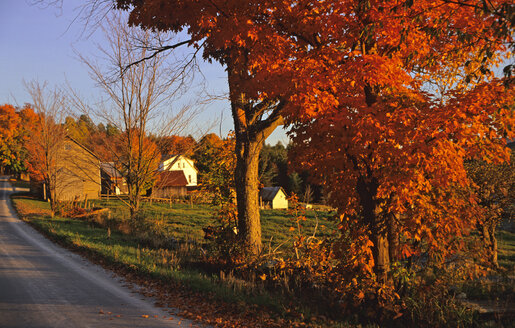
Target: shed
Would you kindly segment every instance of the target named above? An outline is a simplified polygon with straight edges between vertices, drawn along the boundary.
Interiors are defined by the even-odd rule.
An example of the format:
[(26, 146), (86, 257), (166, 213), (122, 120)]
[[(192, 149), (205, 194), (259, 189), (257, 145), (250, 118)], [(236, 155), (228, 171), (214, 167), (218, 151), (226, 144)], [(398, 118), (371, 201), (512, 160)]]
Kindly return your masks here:
[(114, 162), (104, 162), (100, 164), (101, 176), (101, 180), (102, 194), (116, 194), (114, 195), (126, 194), (128, 191), (128, 187), (125, 179), (119, 171), (115, 166)]
[(288, 209), (288, 204), (287, 195), (282, 187), (265, 187), (260, 190), (259, 195), (260, 202), (263, 207), (275, 209)]
[(187, 188), (188, 182), (183, 170), (174, 170), (172, 171), (167, 171), (159, 172), (156, 183), (152, 190), (152, 197), (159, 198), (168, 198), (176, 196), (183, 196), (187, 195)]

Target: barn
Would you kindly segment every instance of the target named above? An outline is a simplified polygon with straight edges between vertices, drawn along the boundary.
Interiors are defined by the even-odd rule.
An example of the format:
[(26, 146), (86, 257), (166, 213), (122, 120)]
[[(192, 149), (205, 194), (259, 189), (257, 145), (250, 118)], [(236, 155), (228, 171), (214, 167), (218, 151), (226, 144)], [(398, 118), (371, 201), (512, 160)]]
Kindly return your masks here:
[(183, 171), (177, 170), (172, 171), (165, 171), (159, 172), (157, 178), (156, 183), (152, 190), (152, 197), (157, 198), (168, 198), (187, 195), (187, 189), (188, 181)]

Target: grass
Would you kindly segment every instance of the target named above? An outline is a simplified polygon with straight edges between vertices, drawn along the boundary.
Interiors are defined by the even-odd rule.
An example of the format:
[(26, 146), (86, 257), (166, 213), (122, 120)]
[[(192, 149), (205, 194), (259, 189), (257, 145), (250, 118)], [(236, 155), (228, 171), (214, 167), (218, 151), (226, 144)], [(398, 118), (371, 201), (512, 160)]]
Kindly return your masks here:
[(509, 307), (515, 305), (515, 233), (504, 230), (499, 230), (496, 234), (498, 242), (498, 260), (501, 270), (486, 277), (465, 282), (461, 290), (467, 295), (467, 299), (472, 300), (482, 301), (491, 306)]
[[(216, 210), (216, 207), (204, 204), (194, 205), (193, 206), (186, 204), (150, 203), (146, 202), (142, 204), (141, 215), (146, 218), (162, 220), (165, 222), (165, 228), (168, 235), (179, 241), (202, 241), (204, 236), (203, 227), (216, 225), (217, 223), (213, 216)], [(268, 247), (274, 249), (282, 245), (287, 245), (291, 238), (294, 232), (290, 231), (290, 227), (297, 228), (296, 223), (290, 220), (291, 216), (286, 210), (261, 210), (262, 237), (265, 250), (268, 251)], [(305, 213), (306, 220), (301, 223), (303, 233), (311, 235), (316, 231), (316, 236), (326, 236), (334, 231), (336, 224), (330, 218), (335, 214), (332, 212), (324, 212), (312, 210), (306, 210)], [(99, 200), (93, 201), (94, 206), (108, 208), (111, 210), (113, 217), (124, 218), (129, 218), (129, 213), (127, 207), (119, 200), (112, 200)]]
[(499, 230), (497, 234), (498, 244), (498, 259), (499, 265), (505, 268), (509, 272), (511, 272), (511, 274), (515, 274), (515, 233), (503, 230)]
[[(193, 243), (178, 243), (177, 248), (150, 247), (132, 234), (122, 233), (114, 229), (109, 230), (93, 219), (72, 219), (56, 216), (51, 219), (49, 204), (20, 195), (14, 195), (13, 199), (15, 206), (22, 217), (50, 238), (67, 247), (77, 250), (98, 262), (135, 273), (145, 281), (158, 281), (167, 286), (185, 286), (189, 290), (206, 294), (205, 300), (215, 300), (233, 304), (241, 311), (254, 310), (272, 312), (277, 319), (287, 317), (285, 310), (293, 308), (309, 317), (312, 309), (300, 300), (292, 299), (290, 295), (265, 289), (259, 280), (253, 281), (244, 281), (229, 274), (210, 274), (185, 264), (182, 259), (203, 257)], [(158, 203), (144, 203), (142, 212), (148, 219), (161, 221), (159, 228), (164, 231), (167, 238), (172, 237), (180, 241), (203, 240), (203, 227), (217, 223), (212, 217), (216, 209), (207, 205), (197, 205)], [(295, 222), (291, 221), (289, 212), (280, 210), (261, 210), (263, 238), (265, 246), (269, 243), (273, 248), (285, 243), (284, 249), (292, 248), (288, 243), (295, 231), (290, 231), (290, 227), (296, 228)], [(464, 289), (469, 298), (487, 300), (512, 299), (515, 292), (512, 279), (503, 280), (499, 279), (490, 281), (474, 281)], [(318, 236), (330, 234), (336, 224), (330, 220), (331, 213), (308, 210), (302, 223), (302, 228), (306, 234), (312, 234), (315, 228)], [(513, 275), (515, 264), (515, 232), (498, 231), (499, 263), (505, 268), (509, 275)], [(128, 218), (128, 211), (119, 200), (94, 200), (94, 206), (111, 208), (111, 215), (121, 221)], [(343, 322), (338, 322), (336, 326), (353, 326)]]

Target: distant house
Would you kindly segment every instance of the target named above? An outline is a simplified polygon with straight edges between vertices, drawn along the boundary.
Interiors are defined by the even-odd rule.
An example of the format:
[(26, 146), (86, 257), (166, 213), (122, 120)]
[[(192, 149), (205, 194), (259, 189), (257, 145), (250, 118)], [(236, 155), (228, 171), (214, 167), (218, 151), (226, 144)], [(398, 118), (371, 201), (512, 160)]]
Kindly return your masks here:
[[(101, 184), (99, 160), (91, 151), (70, 137), (66, 137), (61, 144), (56, 146), (52, 155), (52, 159), (55, 164), (51, 172), (51, 179), (54, 185), (56, 200), (61, 201), (65, 201), (91, 199), (95, 199), (99, 198), (101, 190)], [(48, 186), (44, 186), (43, 182), (39, 181), (32, 181), (31, 187), (32, 191), (40, 195), (44, 198), (48, 197)]]
[(152, 189), (151, 196), (155, 198), (169, 198), (179, 196), (183, 196), (187, 195), (187, 188), (188, 182), (183, 170), (175, 170), (173, 171), (165, 171), (159, 172), (157, 177), (155, 186)]
[(288, 204), (287, 195), (282, 187), (265, 187), (260, 190), (259, 195), (260, 203), (262, 208), (283, 209), (288, 209)]
[(128, 187), (125, 179), (122, 175), (116, 168), (113, 162), (105, 162), (100, 164), (101, 178), (101, 194), (112, 194), (116, 195), (125, 194), (128, 192)]
[(175, 155), (163, 161), (159, 166), (158, 171), (181, 171), (183, 172), (187, 182), (187, 187), (192, 187), (197, 186), (197, 175), (198, 171), (195, 167), (194, 162), (190, 159), (182, 155)]

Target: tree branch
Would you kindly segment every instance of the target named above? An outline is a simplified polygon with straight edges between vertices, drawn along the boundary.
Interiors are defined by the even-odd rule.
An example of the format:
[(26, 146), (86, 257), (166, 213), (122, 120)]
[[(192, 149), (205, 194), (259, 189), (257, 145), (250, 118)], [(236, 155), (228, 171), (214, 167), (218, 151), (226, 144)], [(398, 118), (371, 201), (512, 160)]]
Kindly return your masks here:
[(131, 63), (124, 68), (123, 72), (124, 72), (131, 67), (156, 56), (160, 53), (168, 50), (177, 48), (183, 45), (190, 43), (193, 40), (191, 39), (183, 41), (182, 41), (173, 45), (165, 46), (157, 48), (154, 48), (157, 50), (150, 55)]

